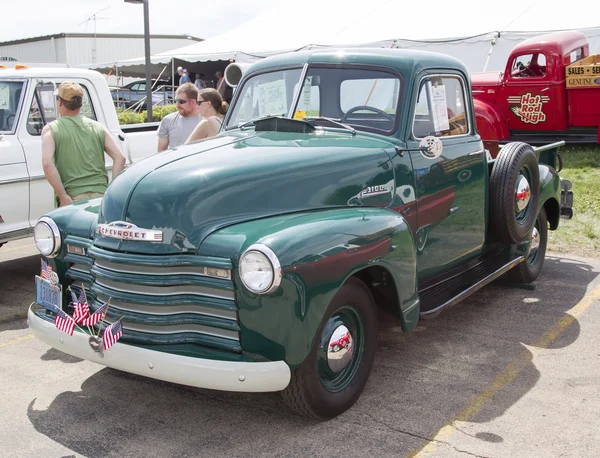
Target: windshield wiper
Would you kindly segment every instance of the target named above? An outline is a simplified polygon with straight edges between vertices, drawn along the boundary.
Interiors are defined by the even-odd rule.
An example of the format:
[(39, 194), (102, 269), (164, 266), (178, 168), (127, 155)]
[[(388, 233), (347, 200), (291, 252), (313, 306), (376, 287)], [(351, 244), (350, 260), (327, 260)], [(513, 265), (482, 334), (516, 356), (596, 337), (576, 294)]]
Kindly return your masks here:
[(328, 122), (335, 126), (348, 130), (353, 134), (355, 134), (356, 130), (352, 127), (346, 124), (339, 122), (342, 120), (328, 117), (314, 116), (307, 116), (302, 118), (304, 119), (302, 120), (309, 121), (323, 121)]
[(258, 122), (262, 120), (276, 118), (285, 117), (285, 113), (280, 115), (268, 115), (251, 120), (244, 122), (241, 123), (236, 126), (237, 128), (242, 129), (247, 126), (252, 124), (256, 124)]

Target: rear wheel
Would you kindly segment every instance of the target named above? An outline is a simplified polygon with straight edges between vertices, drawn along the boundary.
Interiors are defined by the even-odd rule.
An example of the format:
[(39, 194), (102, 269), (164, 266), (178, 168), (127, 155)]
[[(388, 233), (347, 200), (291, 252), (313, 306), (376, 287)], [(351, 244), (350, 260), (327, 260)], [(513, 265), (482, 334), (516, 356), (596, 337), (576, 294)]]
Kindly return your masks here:
[[(309, 354), (301, 366), (293, 371), (290, 385), (282, 392), (284, 401), (298, 414), (309, 417), (328, 419), (339, 415), (351, 407), (359, 397), (367, 382), (375, 356), (377, 341), (377, 329), (378, 325), (376, 308), (371, 294), (367, 287), (358, 279), (350, 278), (337, 293), (330, 304), (319, 329), (317, 338)], [(343, 337), (348, 344), (344, 346), (337, 345), (337, 352), (331, 344)]]
[(490, 179), (490, 226), (498, 240), (508, 244), (518, 244), (524, 242), (536, 221), (539, 196), (539, 169), (536, 155), (532, 147), (524, 143), (516, 142), (507, 144), (502, 150), (493, 167)]
[(530, 283), (534, 281), (540, 273), (544, 263), (547, 244), (548, 228), (546, 213), (543, 207), (539, 213), (534, 227), (532, 233), (532, 239), (530, 247), (525, 260), (516, 267), (510, 270), (507, 275), (510, 280), (517, 283)]

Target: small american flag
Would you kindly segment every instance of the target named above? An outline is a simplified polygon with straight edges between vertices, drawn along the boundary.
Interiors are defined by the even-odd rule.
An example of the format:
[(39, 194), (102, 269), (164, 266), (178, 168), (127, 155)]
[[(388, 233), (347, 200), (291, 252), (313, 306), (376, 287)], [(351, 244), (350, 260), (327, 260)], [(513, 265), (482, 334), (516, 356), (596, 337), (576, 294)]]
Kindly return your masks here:
[(74, 308), (73, 319), (77, 322), (75, 323), (81, 324), (84, 320), (90, 316), (89, 306), (85, 297), (83, 289), (78, 299), (73, 291), (71, 292)]
[(123, 329), (121, 319), (107, 327), (104, 332), (102, 337), (104, 350), (109, 349), (112, 345), (116, 343), (123, 334)]
[(41, 277), (45, 279), (49, 279), (50, 274), (52, 271), (52, 267), (48, 264), (42, 259), (41, 260)]
[(92, 314), (90, 316), (85, 318), (82, 322), (83, 325), (88, 326), (93, 326), (100, 321), (104, 319), (108, 308), (108, 301), (100, 307)]
[(61, 310), (57, 309), (56, 314), (54, 321), (56, 328), (72, 336), (74, 331), (75, 325), (75, 321), (71, 317)]

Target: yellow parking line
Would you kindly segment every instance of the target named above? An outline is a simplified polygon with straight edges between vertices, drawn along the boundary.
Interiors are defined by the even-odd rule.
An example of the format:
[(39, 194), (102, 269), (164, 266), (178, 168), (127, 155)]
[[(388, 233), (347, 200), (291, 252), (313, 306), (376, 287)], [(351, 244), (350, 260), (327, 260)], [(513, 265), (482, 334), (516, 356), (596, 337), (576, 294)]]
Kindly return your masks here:
[(412, 458), (429, 455), (435, 451), (439, 443), (448, 441), (456, 430), (453, 423), (468, 421), (478, 414), (489, 401), (502, 389), (515, 379), (524, 368), (528, 367), (533, 356), (545, 349), (555, 340), (596, 301), (600, 298), (600, 284), (571, 309), (567, 311), (565, 316), (557, 322), (537, 340), (531, 344), (534, 348), (523, 351), (499, 373), (489, 387), (478, 395), (461, 411), (448, 420), (444, 425), (432, 438), (424, 448), (413, 451), (406, 456)]
[(28, 334), (28, 335), (18, 338), (12, 340), (4, 343), (0, 343), (0, 348), (6, 347), (15, 344), (21, 343), (30, 340), (34, 338), (34, 334)]
[(35, 244), (29, 244), (31, 245), (27, 245), (19, 246), (14, 248), (4, 249), (0, 250), (0, 254), (8, 252), (21, 250), (25, 248), (28, 248), (36, 246)]

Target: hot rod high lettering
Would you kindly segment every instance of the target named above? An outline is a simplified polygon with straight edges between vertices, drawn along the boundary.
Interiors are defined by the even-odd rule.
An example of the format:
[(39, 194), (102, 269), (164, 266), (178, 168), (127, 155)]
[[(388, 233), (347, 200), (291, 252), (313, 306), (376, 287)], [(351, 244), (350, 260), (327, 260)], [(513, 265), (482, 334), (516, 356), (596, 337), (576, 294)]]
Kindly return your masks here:
[[(572, 194), (558, 176), (556, 144), (536, 150), (524, 143), (508, 143), (495, 160), (489, 160), (475, 125), (468, 72), (458, 60), (438, 54), (384, 49), (330, 49), (281, 55), (258, 61), (242, 76), (219, 136), (155, 155), (127, 169), (111, 183), (104, 198), (62, 207), (41, 218), (36, 227), (36, 241), (56, 280), (39, 278), (40, 304), (29, 308), (29, 325), (40, 339), (66, 353), (125, 371), (192, 386), (233, 391), (282, 391), (284, 400), (299, 414), (321, 418), (335, 417), (353, 405), (365, 387), (377, 349), (379, 307), (396, 315), (404, 332), (413, 329), (421, 317), (434, 314), (464, 298), (504, 273), (517, 283), (535, 281), (544, 263), (548, 229), (557, 229), (561, 213), (570, 214)], [(78, 296), (84, 289), (91, 313), (102, 311), (104, 319), (88, 328), (80, 326), (68, 336), (53, 323), (82, 313), (68, 304), (67, 287)]]

